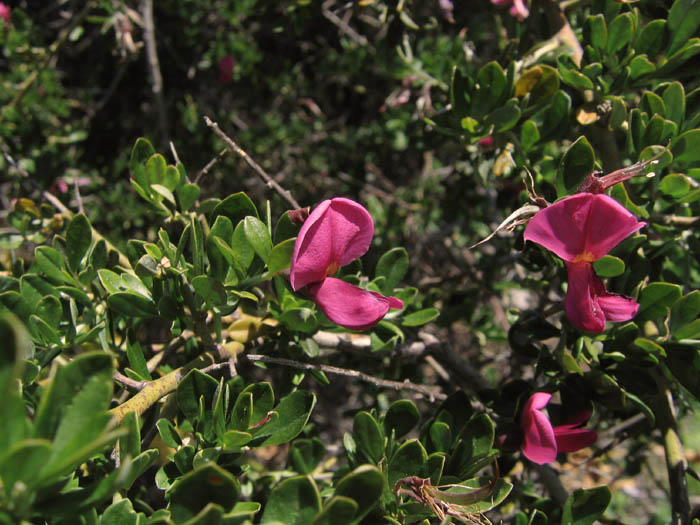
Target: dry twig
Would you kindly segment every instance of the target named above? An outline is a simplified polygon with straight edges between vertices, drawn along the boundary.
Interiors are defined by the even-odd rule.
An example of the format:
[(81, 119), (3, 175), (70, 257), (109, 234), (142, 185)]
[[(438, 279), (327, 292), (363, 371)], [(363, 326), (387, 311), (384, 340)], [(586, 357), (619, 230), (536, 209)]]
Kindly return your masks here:
[(267, 186), (275, 190), (280, 195), (295, 209), (300, 209), (301, 207), (293, 197), (290, 192), (283, 188), (271, 177), (241, 148), (228, 136), (220, 129), (217, 123), (205, 116), (204, 119), (207, 125), (228, 145), (230, 149), (246, 161), (263, 180)]

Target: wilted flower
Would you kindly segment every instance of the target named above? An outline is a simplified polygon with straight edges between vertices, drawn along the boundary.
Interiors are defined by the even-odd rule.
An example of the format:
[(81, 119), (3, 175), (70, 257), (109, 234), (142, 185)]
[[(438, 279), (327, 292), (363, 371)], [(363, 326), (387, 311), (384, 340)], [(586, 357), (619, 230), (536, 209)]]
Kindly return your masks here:
[(542, 392), (537, 392), (528, 399), (522, 413), (520, 423), (524, 436), (520, 449), (529, 460), (539, 464), (543, 464), (555, 461), (557, 453), (564, 453), (573, 452), (588, 447), (596, 441), (598, 434), (594, 431), (578, 428), (590, 418), (590, 411), (583, 411), (574, 415), (568, 423), (557, 427), (553, 427), (547, 416), (541, 411), (549, 402), (552, 396), (548, 393)]
[(537, 212), (525, 228), (524, 239), (535, 242), (550, 250), (565, 261), (568, 271), (569, 283), (565, 300), (565, 312), (572, 324), (579, 329), (597, 333), (604, 332), (606, 321), (627, 321), (635, 316), (640, 305), (632, 299), (607, 292), (601, 280), (594, 274), (592, 263), (605, 255), (622, 240), (643, 227), (646, 223), (637, 221), (634, 215), (612, 198), (603, 194), (579, 193), (564, 199)]
[(522, 21), (529, 16), (529, 11), (526, 4), (525, 0), (490, 0), (494, 5), (501, 6), (510, 6), (509, 12), (512, 16), (517, 17), (519, 21), (523, 22)]
[(291, 262), (290, 277), (292, 288), (296, 291), (303, 289), (330, 320), (349, 329), (362, 330), (370, 327), (383, 318), (390, 308), (403, 308), (402, 301), (394, 297), (386, 297), (378, 293), (365, 290), (339, 279), (331, 277), (341, 267), (362, 256), (369, 248), (374, 230), (373, 220), (368, 211), (358, 203), (346, 198), (336, 198), (322, 202), (306, 219), (297, 237)]
[(233, 57), (229, 55), (227, 55), (221, 59), (218, 64), (219, 72), (219, 81), (223, 83), (228, 83), (232, 81), (235, 64), (235, 61)]

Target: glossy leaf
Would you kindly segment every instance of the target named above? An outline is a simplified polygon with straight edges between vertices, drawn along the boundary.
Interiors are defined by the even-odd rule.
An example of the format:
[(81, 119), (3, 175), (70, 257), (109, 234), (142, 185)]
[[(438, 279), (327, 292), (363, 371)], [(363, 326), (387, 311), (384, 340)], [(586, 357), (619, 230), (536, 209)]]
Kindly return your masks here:
[(321, 496), (315, 483), (309, 476), (298, 476), (284, 480), (271, 491), (264, 509), (260, 524), (264, 525), (269, 523), (278, 522), (288, 525), (311, 525), (316, 515), (321, 509)]

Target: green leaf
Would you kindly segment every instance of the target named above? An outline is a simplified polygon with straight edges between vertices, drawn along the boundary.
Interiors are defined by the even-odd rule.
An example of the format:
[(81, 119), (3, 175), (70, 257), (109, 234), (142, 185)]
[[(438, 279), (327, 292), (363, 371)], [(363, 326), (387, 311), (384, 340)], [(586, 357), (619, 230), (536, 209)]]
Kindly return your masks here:
[(435, 450), (439, 452), (448, 452), (452, 444), (451, 431), (449, 425), (444, 422), (436, 421), (430, 426), (429, 431), (430, 440)]
[(679, 126), (681, 125), (685, 116), (686, 107), (685, 106), (685, 93), (682, 83), (675, 81), (669, 84), (664, 90), (662, 96), (664, 104), (666, 108), (666, 118), (674, 122)]
[(232, 511), (224, 516), (224, 524), (229, 525), (246, 525), (251, 523), (256, 513), (260, 510), (261, 506), (259, 502), (243, 501), (239, 501), (234, 506)]
[(608, 128), (612, 130), (619, 129), (627, 119), (627, 108), (623, 99), (616, 96), (605, 97), (610, 103), (612, 107), (608, 119)]
[(132, 370), (143, 380), (151, 380), (152, 378), (147, 366), (147, 363), (140, 344), (138, 340), (132, 342), (132, 337), (127, 337), (127, 359)]
[(26, 439), (0, 453), (0, 474), (6, 494), (10, 497), (16, 482), (21, 482), (26, 486), (31, 488), (36, 486), (37, 473), (44, 467), (52, 452), (50, 441), (43, 439)]
[(494, 424), (488, 416), (484, 414), (477, 414), (470, 419), (462, 432), (461, 437), (465, 445), (464, 454), (460, 461), (457, 469), (461, 477), (470, 476), (474, 474), (474, 470), (483, 458), (488, 457), (494, 442), (495, 434)]
[(121, 291), (125, 289), (125, 287), (120, 276), (114, 272), (108, 269), (103, 268), (98, 270), (97, 269), (98, 277), (102, 285), (109, 294), (112, 294)]
[(280, 323), (290, 330), (306, 333), (311, 333), (316, 331), (318, 324), (313, 310), (309, 308), (301, 307), (297, 308), (291, 308), (283, 312), (278, 319)]
[(398, 400), (393, 403), (386, 412), (383, 423), (386, 435), (391, 436), (393, 430), (395, 439), (401, 438), (413, 429), (418, 423), (420, 419), (420, 415), (418, 410), (414, 403), (409, 400)]
[(601, 52), (606, 48), (608, 36), (607, 26), (603, 14), (597, 14), (594, 16), (590, 16), (587, 18), (586, 25), (588, 31), (590, 44), (598, 51)]
[(623, 274), (625, 270), (625, 264), (623, 260), (610, 255), (606, 255), (593, 263), (594, 269), (596, 274), (601, 277), (615, 277)]
[(176, 449), (182, 444), (180, 437), (172, 423), (167, 418), (161, 418), (156, 422), (156, 426), (163, 442), (167, 446)]
[(65, 263), (63, 257), (60, 252), (53, 248), (48, 246), (38, 246), (35, 251), (35, 258), (33, 266), (48, 277), (51, 280), (63, 283), (69, 283), (72, 281), (66, 271)]
[(231, 221), (235, 226), (247, 216), (251, 216), (257, 218), (259, 217), (257, 209), (251, 199), (244, 192), (240, 192), (228, 196), (215, 207), (211, 214), (212, 219), (219, 215), (226, 215)]
[(369, 462), (378, 463), (384, 455), (384, 436), (378, 423), (374, 417), (368, 412), (364, 411), (360, 411), (355, 415), (353, 425), (353, 436), (357, 445), (358, 451), (364, 454)]
[(283, 481), (273, 489), (269, 495), (261, 520), (262, 525), (277, 522), (287, 525), (308, 525), (312, 523), (316, 515), (321, 509), (321, 497), (315, 482), (308, 476), (296, 476)]
[(670, 55), (683, 46), (689, 38), (693, 36), (700, 25), (700, 1), (696, 0), (675, 0), (669, 11), (667, 19), (668, 28), (671, 35), (671, 40), (669, 44), (667, 54)]
[(629, 43), (632, 37), (634, 25), (633, 21), (633, 17), (631, 13), (623, 13), (614, 18), (608, 26), (608, 37), (606, 47), (606, 51), (610, 54), (616, 53)]
[(243, 220), (243, 230), (247, 240), (257, 255), (267, 264), (269, 259), (272, 248), (272, 241), (266, 225), (257, 217), (249, 216)]
[(663, 18), (651, 21), (643, 27), (640, 33), (635, 46), (635, 50), (639, 56), (640, 53), (648, 56), (657, 56), (662, 50), (664, 43), (667, 23)]
[(304, 474), (311, 474), (320, 463), (325, 455), (326, 450), (325, 446), (321, 440), (317, 438), (307, 439), (301, 438), (293, 441), (290, 447), (289, 454), (289, 464), (295, 471)]
[(133, 147), (130, 158), (130, 172), (134, 173), (140, 165), (145, 165), (149, 158), (156, 153), (151, 143), (146, 138), (138, 138)]
[(19, 317), (23, 322), (27, 323), (33, 311), (32, 307), (26, 299), (16, 291), (11, 290), (0, 294), (0, 305), (5, 308), (8, 313), (13, 313)]
[(213, 308), (225, 304), (227, 300), (226, 290), (220, 282), (213, 278), (206, 275), (200, 275), (192, 279), (191, 283), (196, 292), (201, 296), (210, 308)]
[(353, 522), (358, 509), (358, 504), (352, 499), (341, 496), (335, 495), (327, 501), (322, 511), (314, 518), (313, 525), (348, 525)]
[(111, 386), (112, 362), (110, 355), (100, 352), (89, 352), (75, 357), (66, 365), (57, 367), (55, 374), (49, 385), (45, 389), (37, 408), (34, 423), (34, 437), (43, 438), (53, 440), (59, 426), (62, 422), (64, 413), (79, 393), (92, 377), (98, 377), (104, 380), (107, 384)]
[(60, 301), (54, 295), (48, 295), (42, 298), (37, 304), (35, 310), (38, 317), (48, 324), (52, 328), (57, 330), (59, 323), (63, 316), (63, 309)]
[(233, 238), (231, 242), (231, 247), (235, 255), (236, 260), (241, 268), (244, 272), (249, 268), (255, 256), (255, 252), (251, 244), (247, 239), (243, 220), (235, 227)]
[(430, 307), (412, 313), (402, 318), (401, 322), (402, 326), (420, 326), (432, 321), (440, 316), (440, 311), (436, 308)]
[(691, 188), (689, 179), (686, 175), (678, 173), (674, 173), (664, 176), (660, 182), (658, 187), (661, 192), (673, 198), (681, 198), (688, 194)]
[(692, 129), (683, 133), (674, 139), (671, 145), (671, 151), (674, 157), (676, 163), (683, 165), (697, 164), (700, 160), (700, 129)]
[(468, 113), (471, 99), (470, 94), (473, 82), (469, 77), (463, 75), (459, 69), (455, 66), (452, 72), (450, 91), (450, 96), (453, 114), (457, 122), (461, 121)]
[[(16, 390), (14, 384), (17, 378), (21, 377), (24, 366), (24, 361), (32, 358), (33, 348), (28, 332), (20, 320), (11, 312), (0, 312), (0, 340), (3, 346), (3, 350), (0, 354), (0, 397), (5, 400), (14, 396), (11, 392)], [(5, 406), (0, 403), (0, 415), (6, 427), (9, 422), (4, 413)], [(0, 437), (2, 437), (5, 431), (12, 431), (9, 429), (0, 427)], [(13, 409), (14, 405), (8, 408)]]
[(593, 84), (590, 78), (576, 70), (568, 67), (563, 62), (560, 58), (557, 62), (558, 68), (561, 78), (564, 83), (581, 91), (594, 88)]
[(594, 170), (595, 157), (593, 149), (585, 136), (581, 136), (567, 149), (562, 158), (559, 167), (557, 177), (557, 185), (558, 195), (561, 197), (572, 194), (576, 191), (582, 180)]
[[(111, 417), (107, 412), (112, 394), (112, 363), (108, 355), (97, 353), (89, 353), (73, 359), (70, 363), (59, 369), (49, 389), (42, 398), (38, 411), (36, 423), (37, 437), (53, 437), (52, 454), (38, 474), (40, 480), (50, 480), (65, 473), (76, 466), (105, 445), (100, 438), (110, 439), (104, 433)], [(62, 405), (57, 414), (48, 414), (48, 410), (56, 410), (56, 404), (60, 401)], [(75, 379), (76, 384), (67, 384), (71, 379)]]
[(407, 271), (409, 263), (409, 258), (406, 249), (402, 247), (398, 247), (389, 250), (380, 257), (375, 270), (375, 277), (384, 277), (380, 288), (382, 293), (388, 295), (392, 293), (394, 289), (405, 275)]
[(671, 315), (669, 327), (672, 335), (680, 328), (690, 323), (695, 322), (700, 314), (700, 291), (695, 290), (680, 298), (674, 303), (671, 309)]
[(99, 525), (139, 525), (139, 516), (134, 510), (130, 499), (126, 498), (112, 503), (104, 512), (100, 518)]
[(253, 411), (253, 394), (250, 392), (242, 392), (237, 398), (232, 410), (230, 419), (227, 428), (232, 430), (245, 431), (251, 426), (251, 418)]
[(603, 513), (607, 508), (611, 500), (611, 494), (610, 489), (606, 486), (601, 486), (590, 489), (577, 489), (568, 497), (564, 505), (561, 521), (562, 525), (592, 525)]
[(154, 317), (158, 315), (156, 304), (153, 300), (147, 298), (142, 295), (130, 292), (118, 292), (110, 295), (107, 299), (108, 306), (117, 313), (130, 318), (135, 317)]
[(209, 504), (219, 505), (226, 511), (231, 510), (240, 496), (240, 486), (238, 481), (231, 473), (214, 463), (206, 463), (185, 474), (174, 482), (166, 494), (166, 498), (169, 502), (168, 507), (171, 512), (173, 520), (180, 523), (191, 518), (199, 513)]
[(648, 58), (646, 54), (640, 54), (642, 55), (637, 55), (631, 60), (629, 65), (630, 71), (630, 79), (635, 80), (644, 75), (649, 74), (655, 71), (656, 67)]
[(92, 228), (87, 218), (83, 213), (79, 213), (72, 218), (66, 230), (66, 254), (69, 268), (76, 273), (80, 268), (80, 262), (87, 253), (92, 243)]
[(410, 476), (421, 476), (423, 468), (428, 458), (427, 454), (422, 444), (417, 439), (411, 439), (403, 443), (389, 461), (387, 472), (387, 478), (389, 487), (393, 488), (399, 479)]
[(680, 285), (663, 282), (652, 282), (642, 289), (639, 300), (640, 306), (636, 319), (641, 320), (653, 320), (667, 315), (668, 311), (671, 307), (682, 295), (682, 290)]
[(275, 396), (271, 384), (267, 382), (262, 382), (249, 384), (239, 395), (247, 393), (251, 393), (253, 397), (253, 411), (250, 420), (253, 425), (258, 423), (266, 417), (269, 411), (273, 410)]
[(381, 498), (385, 481), (384, 476), (380, 470), (374, 466), (370, 465), (362, 465), (347, 474), (338, 481), (335, 488), (335, 495), (350, 498), (357, 503), (357, 514), (354, 519), (359, 520), (365, 516), (374, 508)]
[(183, 378), (177, 388), (176, 395), (178, 406), (188, 419), (193, 420), (198, 419), (199, 415), (200, 397), (204, 398), (204, 406), (210, 406), (216, 390), (218, 386), (218, 382), (213, 378), (197, 369), (193, 369)]
[(258, 429), (256, 429), (255, 438), (264, 437), (265, 439), (257, 446), (263, 446), (278, 445), (290, 441), (300, 433), (306, 424), (309, 418), (316, 401), (316, 396), (309, 392), (301, 390), (297, 390), (282, 399), (275, 409), (277, 417), (272, 417), (270, 421)]
[(128, 458), (133, 458), (137, 456), (141, 453), (140, 430), (139, 416), (134, 412), (129, 412), (123, 418), (120, 425), (125, 432), (119, 437), (118, 443), (120, 463), (124, 464)]
[(528, 151), (539, 141), (540, 137), (539, 131), (537, 125), (534, 121), (530, 120), (526, 120), (521, 126), (521, 132), (520, 136), (521, 144), (522, 148), (526, 151)]
[(292, 257), (295, 245), (296, 238), (290, 238), (274, 246), (270, 252), (268, 263), (267, 263), (270, 274), (276, 274), (290, 267)]
[(184, 213), (188, 211), (196, 201), (200, 193), (200, 187), (197, 185), (188, 183), (176, 188), (175, 191), (180, 207), (181, 212)]
[(493, 126), (493, 133), (499, 133), (507, 131), (513, 128), (517, 123), (521, 115), (521, 111), (517, 103), (510, 103), (509, 103), (494, 110), (484, 117), (484, 124), (487, 126)]
[(659, 96), (652, 92), (648, 91), (643, 93), (639, 107), (651, 117), (655, 115), (660, 115), (661, 117), (665, 117), (666, 113), (665, 105), (663, 99)]
[(475, 87), (470, 105), (471, 111), (471, 116), (476, 119), (481, 119), (483, 115), (499, 105), (505, 94), (508, 88), (506, 76), (500, 65), (496, 62), (489, 62), (482, 67), (477, 74)]
[(297, 236), (301, 226), (293, 222), (290, 218), (289, 211), (285, 211), (280, 217), (274, 229), (273, 236), (273, 242), (277, 244), (281, 243), (283, 241)]

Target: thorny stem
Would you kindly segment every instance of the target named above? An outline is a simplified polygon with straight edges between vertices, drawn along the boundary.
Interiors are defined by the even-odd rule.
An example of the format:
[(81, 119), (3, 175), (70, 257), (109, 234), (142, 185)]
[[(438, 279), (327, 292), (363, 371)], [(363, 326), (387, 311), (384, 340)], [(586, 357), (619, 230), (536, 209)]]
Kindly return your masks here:
[(219, 128), (218, 124), (205, 116), (204, 119), (206, 124), (228, 145), (230, 149), (248, 163), (270, 188), (272, 188), (286, 200), (295, 209), (300, 209), (301, 207), (293, 197), (290, 192), (283, 188), (271, 177), (241, 148)]

